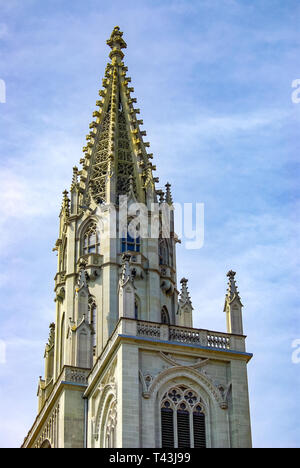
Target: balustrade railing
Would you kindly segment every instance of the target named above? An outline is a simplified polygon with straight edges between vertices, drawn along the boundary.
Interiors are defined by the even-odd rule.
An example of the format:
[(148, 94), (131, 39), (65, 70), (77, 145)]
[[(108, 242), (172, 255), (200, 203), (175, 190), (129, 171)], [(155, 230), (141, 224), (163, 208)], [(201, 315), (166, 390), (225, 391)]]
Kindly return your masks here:
[(174, 342), (190, 344), (196, 344), (210, 348), (223, 349), (232, 349), (232, 340), (230, 334), (215, 332), (199, 329), (189, 328), (171, 325), (161, 324), (151, 322), (137, 321), (136, 336), (149, 337), (155, 337), (159, 339), (166, 340)]
[(201, 342), (200, 331), (195, 329), (188, 329), (176, 327), (171, 326), (173, 327), (169, 327), (169, 339), (170, 341), (174, 341), (182, 343), (196, 343), (201, 344)]
[(207, 346), (212, 348), (225, 349), (231, 349), (230, 338), (228, 335), (226, 335), (218, 333), (214, 333), (208, 332), (207, 335)]
[(138, 322), (137, 325), (137, 335), (140, 336), (147, 336), (160, 338), (160, 325), (158, 324), (148, 322)]

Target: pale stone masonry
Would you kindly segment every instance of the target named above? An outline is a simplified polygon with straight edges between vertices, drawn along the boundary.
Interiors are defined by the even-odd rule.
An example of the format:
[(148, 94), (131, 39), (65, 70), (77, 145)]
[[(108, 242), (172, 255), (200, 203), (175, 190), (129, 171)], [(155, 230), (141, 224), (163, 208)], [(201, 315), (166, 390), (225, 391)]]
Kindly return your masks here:
[[(108, 42), (111, 51), (100, 96), (84, 149), (81, 170), (74, 168), (70, 192), (64, 191), (60, 217), (59, 236), (54, 249), (58, 256), (58, 269), (55, 278), (56, 319), (50, 326), (49, 340), (45, 349), (45, 375), (38, 383), (38, 415), (22, 446), (26, 448), (133, 448), (137, 447), (150, 448), (251, 448), (251, 432), (248, 395), (247, 364), (253, 355), (246, 352), (242, 320), (242, 305), (235, 281), (235, 272), (228, 271), (228, 287), (224, 308), (228, 333), (193, 328), (193, 307), (185, 277), (180, 281), (181, 289), (177, 291), (176, 250), (177, 237), (173, 227), (173, 202), (169, 183), (164, 191), (157, 189), (158, 179), (153, 174), (152, 155), (146, 150), (149, 145), (143, 138), (147, 132), (141, 130), (142, 120), (137, 119), (138, 110), (132, 106), (136, 102), (123, 59), (126, 45), (119, 28), (115, 27)], [(128, 211), (133, 210), (137, 203), (144, 203), (147, 218), (152, 204), (157, 203), (160, 209), (169, 207), (171, 232), (165, 238), (160, 217), (157, 237), (133, 236), (120, 228), (122, 207), (120, 196), (126, 196)], [(115, 235), (105, 235), (116, 227)]]

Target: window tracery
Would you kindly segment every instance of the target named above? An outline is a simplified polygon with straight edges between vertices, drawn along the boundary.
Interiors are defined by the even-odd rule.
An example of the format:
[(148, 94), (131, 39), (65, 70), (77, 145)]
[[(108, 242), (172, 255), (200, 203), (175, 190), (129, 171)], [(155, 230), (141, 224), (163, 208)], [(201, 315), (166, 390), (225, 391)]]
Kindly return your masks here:
[(86, 255), (92, 253), (99, 253), (100, 241), (100, 237), (98, 232), (96, 223), (91, 223), (87, 228), (84, 234), (83, 239), (83, 255)]
[(170, 324), (170, 320), (168, 311), (166, 307), (164, 306), (161, 311), (161, 323), (164, 324)]
[(161, 406), (161, 442), (163, 448), (206, 448), (205, 418), (205, 407), (199, 395), (193, 390), (184, 386), (179, 386), (172, 388), (165, 393), (162, 399)]
[[(126, 124), (125, 116), (122, 110), (118, 115), (118, 153), (117, 176), (117, 195), (129, 193), (130, 185), (130, 177), (134, 175), (134, 165), (130, 147), (129, 139)], [(135, 176), (132, 180), (134, 194), (136, 194), (136, 187)]]
[(141, 237), (137, 235), (135, 238), (130, 235), (130, 231), (129, 227), (130, 221), (129, 221), (127, 229), (127, 232), (122, 233), (122, 250), (121, 248), (122, 253), (129, 251), (134, 252), (140, 252), (141, 246)]
[(94, 157), (92, 168), (93, 168), (90, 180), (90, 185), (92, 193), (96, 201), (98, 202), (105, 199), (106, 181), (105, 183), (108, 167), (109, 132), (110, 114), (110, 110), (108, 109), (103, 122), (100, 136), (99, 140)]

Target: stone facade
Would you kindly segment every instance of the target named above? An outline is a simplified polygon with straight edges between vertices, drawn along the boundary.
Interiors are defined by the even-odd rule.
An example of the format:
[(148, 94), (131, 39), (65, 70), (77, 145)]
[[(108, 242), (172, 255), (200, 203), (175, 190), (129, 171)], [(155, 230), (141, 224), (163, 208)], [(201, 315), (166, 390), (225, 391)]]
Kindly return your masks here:
[[(127, 68), (122, 61), (126, 45), (117, 26), (108, 41), (111, 62), (107, 66), (100, 96), (87, 139), (81, 171), (74, 167), (70, 192), (64, 191), (60, 219), (59, 236), (54, 249), (58, 256), (58, 270), (55, 277), (56, 319), (50, 326), (50, 335), (45, 351), (45, 376), (38, 384), (38, 415), (22, 447), (50, 448), (153, 447), (251, 447), (251, 435), (246, 366), (252, 355), (246, 352), (242, 323), (242, 306), (232, 270), (228, 273), (229, 281), (224, 309), (227, 319), (227, 334), (193, 328), (193, 309), (186, 278), (181, 279), (181, 290), (177, 291), (176, 246), (178, 240), (173, 227), (173, 203), (169, 183), (164, 191), (156, 189), (157, 179), (153, 174), (152, 154), (147, 153), (148, 143), (143, 141), (146, 132), (141, 130), (142, 121), (137, 119), (138, 109), (134, 108)], [(137, 203), (144, 205), (147, 218), (152, 204), (156, 203), (160, 212), (168, 208), (170, 232), (164, 237), (162, 221), (158, 213), (158, 236), (133, 236), (127, 232), (128, 222), (134, 218)], [(123, 223), (124, 201), (129, 218)], [(150, 218), (145, 231), (153, 229)]]

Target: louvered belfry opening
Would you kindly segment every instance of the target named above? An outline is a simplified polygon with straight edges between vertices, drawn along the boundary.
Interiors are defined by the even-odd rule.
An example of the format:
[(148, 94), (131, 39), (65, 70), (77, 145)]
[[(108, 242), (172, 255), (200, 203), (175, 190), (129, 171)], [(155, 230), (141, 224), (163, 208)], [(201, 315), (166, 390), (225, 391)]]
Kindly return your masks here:
[(161, 409), (161, 416), (162, 438), (162, 447), (165, 448), (174, 448), (174, 432), (173, 411), (171, 407), (170, 409), (170, 404), (169, 402), (165, 402), (165, 406)]
[(201, 407), (197, 406), (193, 413), (193, 417), (194, 439), (194, 447), (197, 448), (206, 448), (206, 442), (205, 421), (205, 416), (203, 412)]
[(177, 412), (177, 421), (178, 443), (178, 448), (190, 448), (191, 444), (190, 443), (190, 415), (189, 411), (186, 410), (186, 406), (183, 402)]
[(161, 422), (162, 448), (206, 448), (205, 412), (203, 402), (196, 392), (184, 386), (180, 386), (171, 389), (164, 395), (161, 410)]

